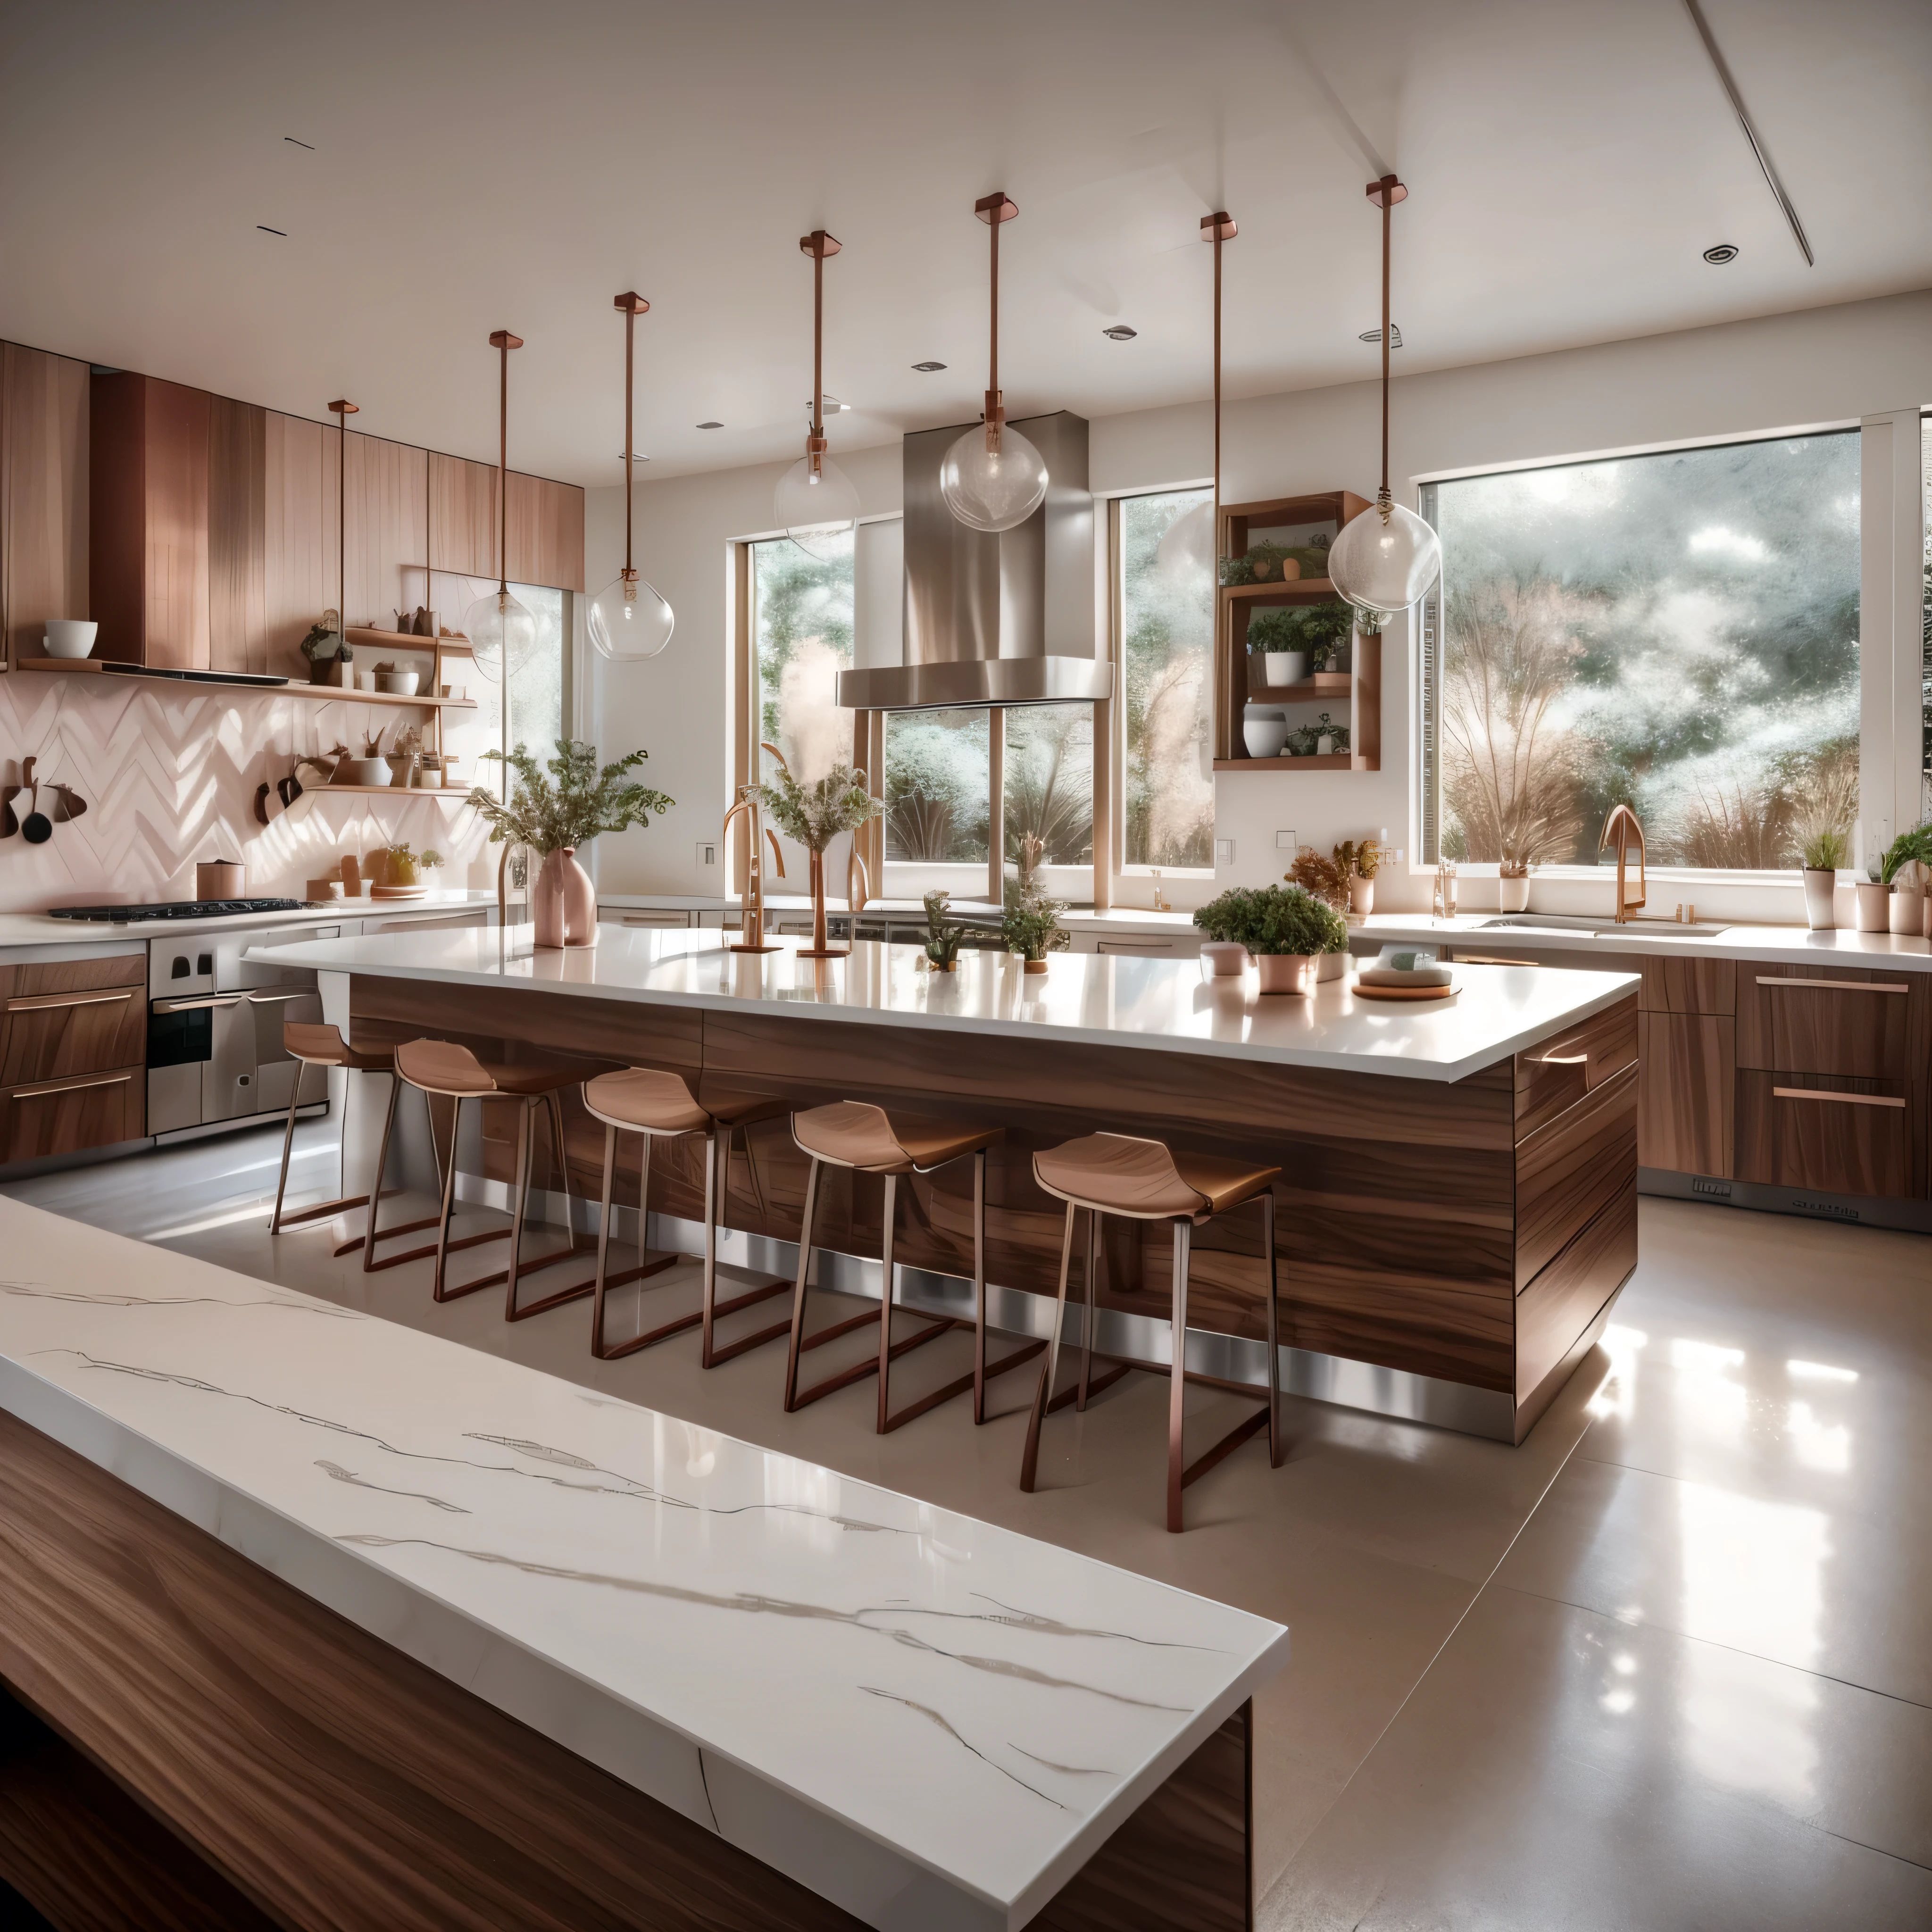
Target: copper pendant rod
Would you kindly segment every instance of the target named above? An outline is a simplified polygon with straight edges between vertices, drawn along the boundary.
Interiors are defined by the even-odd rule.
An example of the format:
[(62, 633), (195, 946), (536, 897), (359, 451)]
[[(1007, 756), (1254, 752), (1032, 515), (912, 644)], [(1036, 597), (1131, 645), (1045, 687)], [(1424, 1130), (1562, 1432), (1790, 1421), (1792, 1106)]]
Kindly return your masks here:
[(507, 596), (507, 433), (508, 352), (523, 346), (523, 340), (506, 330), (493, 331), (488, 341), (500, 351), (500, 400), (499, 535), (500, 596)]
[(626, 396), (623, 459), (626, 503), (626, 560), (621, 580), (628, 583), (634, 574), (632, 554), (632, 490), (634, 478), (634, 326), (637, 316), (649, 310), (650, 304), (634, 290), (616, 296), (613, 305), (626, 314)]
[(998, 366), (999, 310), (999, 236), (1001, 224), (997, 220), (989, 224), (991, 250), (989, 352), (988, 389), (997, 394), (1000, 388)]
[(347, 399), (337, 399), (327, 406), (338, 418), (338, 622), (340, 634), (346, 636), (346, 418), (348, 414), (359, 413), (359, 406)]
[(1389, 520), (1392, 500), (1389, 484), (1389, 400), (1392, 330), (1390, 320), (1391, 221), (1393, 205), (1406, 198), (1408, 190), (1395, 175), (1390, 173), (1368, 184), (1366, 193), (1381, 208), (1382, 220), (1382, 326), (1380, 333), (1382, 356), (1382, 476), (1377, 502), (1385, 524)]
[(999, 306), (999, 232), (1003, 223), (1017, 218), (1018, 207), (1002, 190), (976, 202), (974, 213), (991, 228), (989, 374), (985, 410), (987, 445), (989, 452), (997, 452), (1000, 446), (1000, 433), (1005, 416), (998, 365)]
[(823, 437), (822, 395), (823, 272), (825, 258), (822, 252), (814, 252), (814, 340), (812, 421), (812, 434), (815, 437)]
[(1213, 378), (1214, 464), (1211, 542), (1214, 560), (1214, 576), (1218, 584), (1221, 542), (1219, 520), (1222, 468), (1222, 244), (1238, 234), (1238, 224), (1225, 209), (1201, 218), (1200, 228), (1213, 247)]

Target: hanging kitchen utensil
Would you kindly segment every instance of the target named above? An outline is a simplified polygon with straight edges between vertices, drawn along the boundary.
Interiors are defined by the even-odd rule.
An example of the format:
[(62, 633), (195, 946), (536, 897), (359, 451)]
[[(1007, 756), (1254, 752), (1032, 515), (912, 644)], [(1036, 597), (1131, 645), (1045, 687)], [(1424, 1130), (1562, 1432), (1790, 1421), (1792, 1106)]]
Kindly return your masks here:
[(29, 844), (39, 844), (51, 838), (52, 822), (39, 809), (38, 786), (32, 779), (32, 771), (37, 759), (31, 756), (22, 761), (22, 788), (28, 790), (32, 796), (32, 809), (21, 825), (23, 836)]
[(56, 783), (49, 788), (55, 794), (55, 802), (51, 814), (55, 823), (67, 822), (83, 815), (88, 808), (86, 801), (64, 783)]
[(11, 801), (20, 792), (21, 787), (10, 784), (0, 788), (0, 839), (14, 836), (20, 831), (20, 822), (14, 810)]
[(303, 790), (298, 776), (301, 761), (298, 760), (289, 775), (278, 782), (275, 790), (284, 809), (292, 805), (296, 799), (302, 794)]
[(269, 822), (266, 805), (271, 788), (266, 780), (258, 788), (254, 802), (254, 814), (258, 822), (266, 826)]

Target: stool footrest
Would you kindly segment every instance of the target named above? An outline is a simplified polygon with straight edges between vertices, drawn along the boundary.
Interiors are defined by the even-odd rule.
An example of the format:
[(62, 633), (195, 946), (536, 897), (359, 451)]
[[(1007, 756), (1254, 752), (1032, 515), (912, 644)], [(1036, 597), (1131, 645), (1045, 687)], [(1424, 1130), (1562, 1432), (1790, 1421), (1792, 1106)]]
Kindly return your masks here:
[[(706, 1369), (718, 1366), (770, 1341), (788, 1335), (790, 1325), (788, 1319), (758, 1330), (722, 1346), (715, 1346), (704, 1365)], [(780, 1288), (788, 1290), (791, 1284), (782, 1282)]]
[[(594, 1294), (596, 1285), (594, 1279), (556, 1291), (532, 1303), (517, 1306), (513, 1301), (506, 1306), (505, 1319), (513, 1323)], [(515, 1270), (518, 1280), (579, 1256), (595, 1254), (597, 1244), (573, 1234), (565, 1246), (531, 1260), (518, 1262)], [(510, 1270), (507, 1268), (495, 1279), (500, 1282), (508, 1282)]]
[[(1084, 1392), (1088, 1400), (1125, 1376), (1134, 1365), (1126, 1363), (1117, 1363), (1104, 1374), (1090, 1378)], [(1051, 1413), (1080, 1399), (1082, 1392), (1076, 1379), (1050, 1399), (1047, 1412)]]
[[(437, 1251), (435, 1244), (430, 1244), (395, 1255), (367, 1261), (364, 1272), (374, 1272), (398, 1267), (420, 1258), (433, 1258)], [(510, 1231), (507, 1227), (486, 1230), (450, 1240), (447, 1252), (455, 1252), (497, 1239), (507, 1238)], [(394, 1228), (381, 1229), (378, 1240), (387, 1240), (392, 1234), (415, 1232), (424, 1227), (438, 1226), (437, 1217), (428, 1220), (403, 1224)]]
[(292, 1211), (284, 1211), (280, 1216), (279, 1229), (285, 1229), (316, 1220), (332, 1216), (368, 1204), (368, 1196), (362, 1195), (327, 1202)]
[(1268, 1424), (1271, 1405), (1265, 1403), (1228, 1432), (1217, 1442), (1183, 1470), (1180, 1483), (1184, 1489), (1217, 1466), (1237, 1448)]
[[(880, 1363), (874, 1355), (836, 1373), (799, 1394), (793, 1406), (794, 1411), (878, 1371)], [(917, 1334), (890, 1344), (886, 1360), (892, 1360), (964, 1324), (952, 1318), (920, 1316), (931, 1324)], [(808, 1348), (861, 1325), (875, 1324), (880, 1318), (877, 1313), (869, 1312), (838, 1324), (802, 1342), (801, 1348)], [(907, 1420), (923, 1410), (916, 1408), (903, 1414), (899, 1420)], [(970, 1374), (962, 1383), (949, 1392), (972, 1386)]]

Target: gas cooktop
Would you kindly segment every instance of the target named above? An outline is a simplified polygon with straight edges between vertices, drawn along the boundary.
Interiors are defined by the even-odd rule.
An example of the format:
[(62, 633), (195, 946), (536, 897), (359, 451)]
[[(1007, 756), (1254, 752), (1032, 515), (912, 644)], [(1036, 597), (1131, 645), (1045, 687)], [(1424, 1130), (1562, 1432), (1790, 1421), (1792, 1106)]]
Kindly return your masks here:
[(305, 902), (289, 898), (268, 897), (192, 902), (158, 902), (51, 908), (50, 916), (75, 920), (114, 923), (188, 920), (305, 909)]

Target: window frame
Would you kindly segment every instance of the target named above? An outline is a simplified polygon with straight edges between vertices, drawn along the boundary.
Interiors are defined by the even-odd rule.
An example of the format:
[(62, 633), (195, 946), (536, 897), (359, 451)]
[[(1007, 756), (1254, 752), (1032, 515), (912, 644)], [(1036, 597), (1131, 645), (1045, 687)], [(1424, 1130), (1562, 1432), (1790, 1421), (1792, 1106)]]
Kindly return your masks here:
[[(1598, 463), (1855, 433), (1861, 437), (1859, 533), (1861, 590), (1859, 637), (1861, 805), (1850, 868), (1863, 876), (1862, 842), (1874, 821), (1887, 822), (1888, 814), (1871, 810), (1872, 779), (1866, 769), (1874, 683), (1886, 676), (1892, 654), (1888, 646), (1875, 664), (1864, 605), (1865, 566), (1874, 514), (1885, 512), (1872, 501), (1865, 438), (1875, 419), (1867, 416), (1657, 441), (1622, 447), (1444, 469), (1418, 475), (1409, 479), (1417, 512), (1435, 529), (1434, 492), (1442, 484)], [(1408, 761), (1410, 860), (1406, 869), (1412, 878), (1432, 875), (1440, 854), (1440, 753), (1432, 758), (1440, 664), (1442, 578), (1439, 574), (1430, 591), (1412, 610), (1408, 658), (1412, 750)], [(1796, 870), (1700, 868), (1651, 862), (1647, 874), (1666, 884), (1721, 887), (1802, 886)], [(1601, 880), (1605, 869), (1600, 866), (1538, 863), (1535, 876), (1552, 881)], [(1456, 861), (1457, 872), (1466, 879), (1498, 877), (1499, 861)]]

